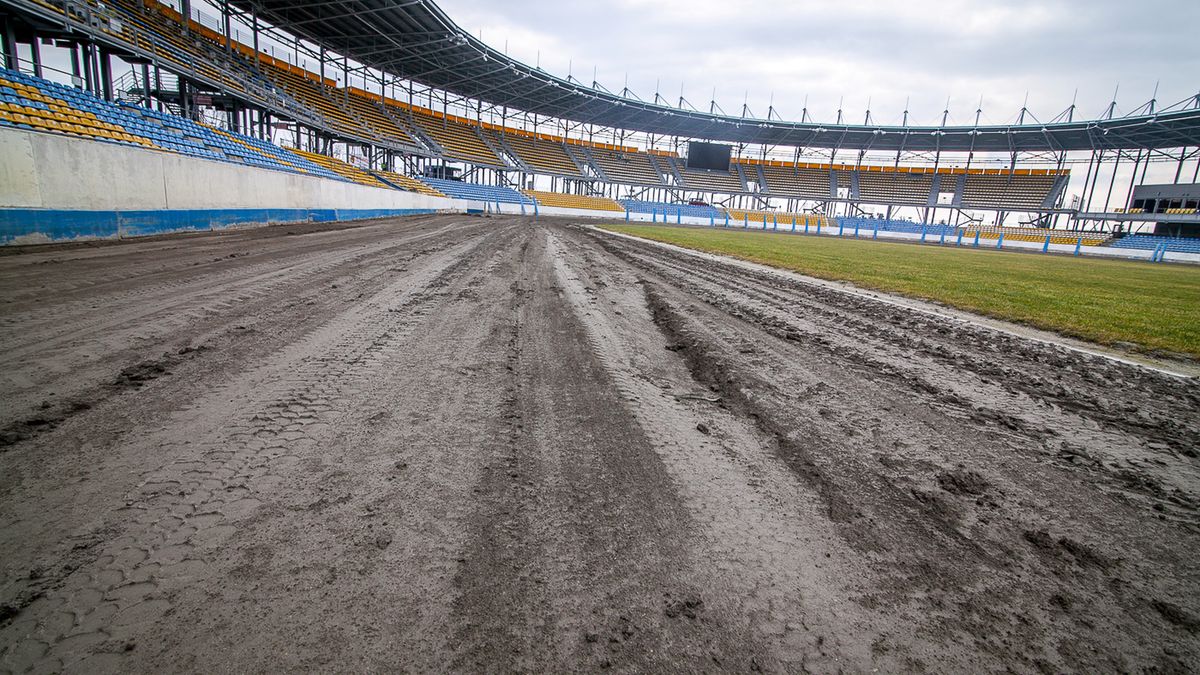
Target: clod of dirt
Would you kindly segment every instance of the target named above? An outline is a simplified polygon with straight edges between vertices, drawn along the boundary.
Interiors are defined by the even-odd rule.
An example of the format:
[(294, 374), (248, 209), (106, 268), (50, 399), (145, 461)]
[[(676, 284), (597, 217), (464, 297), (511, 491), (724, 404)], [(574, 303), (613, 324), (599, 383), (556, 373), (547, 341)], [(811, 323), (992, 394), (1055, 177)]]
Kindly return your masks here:
[(687, 348), (687, 345), (682, 343), (672, 343), (664, 346), (665, 349), (669, 351), (676, 352), (681, 351)]
[(664, 609), (664, 614), (669, 618), (678, 618), (680, 615), (690, 619), (696, 619), (703, 610), (704, 602), (699, 596), (692, 595), (681, 599), (668, 601)]
[(140, 387), (145, 383), (156, 379), (167, 372), (166, 368), (161, 362), (153, 361), (147, 361), (126, 368), (121, 371), (114, 383), (116, 386)]
[(19, 614), (19, 609), (9, 604), (2, 604), (0, 607), (0, 626), (6, 625)]
[(952, 494), (977, 496), (982, 494), (988, 490), (990, 483), (976, 471), (957, 469), (956, 470), (939, 474), (937, 478), (938, 484), (943, 490)]
[(699, 423), (695, 426), (697, 430), (706, 435), (711, 433), (710, 429), (705, 423)]

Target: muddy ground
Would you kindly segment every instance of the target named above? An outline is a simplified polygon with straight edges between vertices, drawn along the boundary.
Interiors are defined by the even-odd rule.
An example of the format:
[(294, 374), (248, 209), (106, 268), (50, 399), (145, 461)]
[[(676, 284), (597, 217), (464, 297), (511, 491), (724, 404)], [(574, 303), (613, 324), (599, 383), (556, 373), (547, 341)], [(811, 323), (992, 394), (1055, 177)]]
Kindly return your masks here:
[(705, 260), (546, 219), (433, 216), (350, 226), (304, 225), (100, 245), (33, 248), (0, 257), (0, 672), (677, 670), (786, 671), (1195, 671), (1200, 668), (1200, 387), (1197, 383), (815, 286)]

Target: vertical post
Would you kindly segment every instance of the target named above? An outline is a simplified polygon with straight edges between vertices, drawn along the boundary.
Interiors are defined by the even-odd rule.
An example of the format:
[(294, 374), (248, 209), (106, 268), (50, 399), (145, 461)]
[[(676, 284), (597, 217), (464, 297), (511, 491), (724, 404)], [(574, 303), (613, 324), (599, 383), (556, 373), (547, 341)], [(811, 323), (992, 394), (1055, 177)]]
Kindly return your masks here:
[[(778, 221), (777, 214), (772, 214), (773, 220), (773, 230), (777, 231), (778, 229)], [(764, 224), (764, 230), (765, 228), (765, 222)]]
[(1003, 242), (1005, 233), (1002, 230), (999, 235), (996, 247), (998, 249), (1002, 249)]
[(2, 45), (5, 57), (5, 67), (14, 71), (19, 71), (19, 65), (16, 50), (16, 42), (13, 29), (13, 21), (9, 15), (5, 15), (3, 18), (4, 23), (3, 32), (1, 36), (3, 43)]
[(978, 248), (980, 240), (981, 229), (977, 229), (975, 233), (974, 239), (973, 246), (974, 247)]
[(1042, 253), (1049, 253), (1049, 247), (1051, 243), (1051, 235), (1047, 235), (1043, 246)]
[(114, 100), (113, 82), (111, 70), (111, 57), (107, 50), (102, 47), (97, 47), (100, 69), (101, 89), (104, 99), (108, 101)]
[(627, 207), (625, 210), (625, 222), (629, 222), (630, 220), (630, 212)]
[(927, 232), (926, 227), (923, 223), (922, 225), (920, 237), (920, 242), (925, 244), (926, 240), (926, 236)]
[(748, 213), (744, 213), (743, 215), (744, 223), (743, 229), (748, 229)]
[(1081, 252), (1082, 236), (1080, 236), (1077, 240), (1076, 246), (1074, 250), (1074, 255), (1079, 256)]
[(726, 211), (724, 221), (724, 227), (727, 228), (729, 227), (730, 217), (728, 211)]
[(959, 229), (957, 233), (956, 246), (961, 246), (963, 237), (963, 230)]
[(191, 4), (190, 0), (181, 0), (181, 8), (180, 10), (184, 33), (190, 32)]
[(148, 63), (143, 63), (142, 66), (143, 96), (143, 103), (146, 108), (151, 108), (152, 106), (150, 79), (150, 71)]
[(844, 229), (844, 222), (839, 220), (838, 236), (840, 237), (843, 235)]
[(944, 245), (945, 241), (946, 233), (946, 229), (944, 225), (940, 229), (939, 245)]
[(677, 224), (681, 224), (682, 212), (682, 207), (678, 207), (677, 210)]
[(227, 53), (232, 53), (232, 39), (231, 18), (228, 0), (222, 0), (221, 5), (221, 9), (225, 38), (225, 44)]
[(652, 223), (657, 223), (657, 209), (652, 208)]
[(43, 77), (43, 73), (40, 50), (40, 41), (36, 34), (31, 38), (31, 55), (34, 71), (34, 75), (39, 78)]
[(872, 239), (877, 240), (879, 228), (878, 227), (878, 221), (876, 220), (873, 227), (873, 232)]
[(816, 235), (821, 235), (821, 230), (822, 220), (819, 216), (816, 222)]
[(797, 219), (795, 215), (793, 215), (792, 218), (791, 228), (791, 232), (794, 233), (796, 232), (797, 224)]
[(70, 54), (73, 80), (72, 81), (72, 86), (78, 86), (74, 83), (80, 78), (81, 74), (79, 51), (79, 47), (77, 43), (72, 43), (70, 46)]
[(91, 93), (95, 93), (96, 89), (93, 74), (93, 64), (92, 55), (89, 43), (81, 43), (79, 47), (82, 54), (83, 60), (84, 80), (85, 90)]

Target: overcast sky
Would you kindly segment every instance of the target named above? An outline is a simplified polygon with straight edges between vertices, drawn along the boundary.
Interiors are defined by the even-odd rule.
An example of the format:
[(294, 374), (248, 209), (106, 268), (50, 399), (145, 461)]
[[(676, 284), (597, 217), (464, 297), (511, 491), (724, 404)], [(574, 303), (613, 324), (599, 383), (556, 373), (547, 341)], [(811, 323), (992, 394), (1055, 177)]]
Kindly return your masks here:
[(982, 94), (985, 123), (1013, 122), (1028, 92), (1029, 110), (1045, 121), (1067, 108), (1078, 89), (1077, 118), (1100, 116), (1119, 84), (1118, 112), (1126, 112), (1150, 99), (1158, 82), (1159, 106), (1171, 104), (1200, 90), (1200, 0), (1063, 0), (1046, 2), (969, 0), (845, 0), (841, 2), (782, 2), (767, 0), (610, 0), (601, 3), (564, 0), (438, 0), (438, 4), (463, 28), (525, 62), (565, 77), (570, 63), (575, 78), (590, 84), (595, 66), (599, 83), (618, 94), (625, 83), (645, 101), (653, 98), (657, 81), (661, 95), (676, 104), (681, 92), (697, 108), (706, 110), (715, 88), (717, 104), (729, 114), (740, 114), (747, 90), (751, 113), (764, 118), (773, 95), (776, 112), (786, 120), (799, 120), (807, 96), (809, 114), (819, 121), (832, 121), (842, 100), (847, 121), (862, 122), (869, 102), (876, 123), (899, 123), (908, 99), (912, 123), (937, 123), (949, 97), (952, 123), (970, 123)]

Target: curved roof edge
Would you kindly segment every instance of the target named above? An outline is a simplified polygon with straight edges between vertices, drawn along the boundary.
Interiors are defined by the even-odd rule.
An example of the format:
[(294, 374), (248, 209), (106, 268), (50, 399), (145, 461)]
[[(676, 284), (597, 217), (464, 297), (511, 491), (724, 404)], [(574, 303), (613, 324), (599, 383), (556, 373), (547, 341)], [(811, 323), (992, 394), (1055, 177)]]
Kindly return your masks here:
[(738, 143), (884, 151), (1017, 152), (1168, 148), (1200, 145), (1200, 96), (1189, 100), (1186, 106), (1157, 113), (1105, 119), (1016, 125), (954, 126), (902, 126), (835, 124), (754, 119), (680, 109), (621, 96), (558, 77), (504, 55), (463, 30), (430, 0), (232, 0), (231, 4), (255, 12), (278, 27), (373, 68), (464, 97), (553, 118), (645, 133)]

